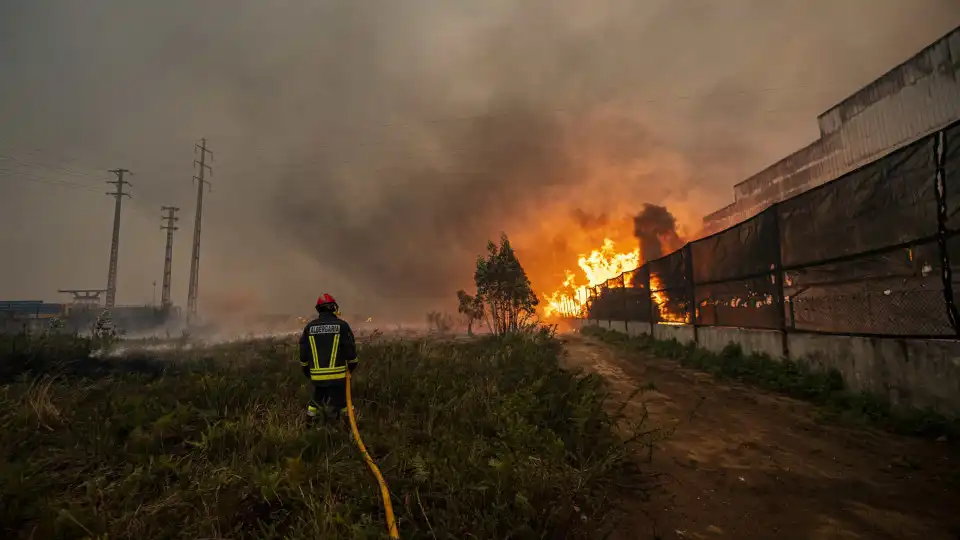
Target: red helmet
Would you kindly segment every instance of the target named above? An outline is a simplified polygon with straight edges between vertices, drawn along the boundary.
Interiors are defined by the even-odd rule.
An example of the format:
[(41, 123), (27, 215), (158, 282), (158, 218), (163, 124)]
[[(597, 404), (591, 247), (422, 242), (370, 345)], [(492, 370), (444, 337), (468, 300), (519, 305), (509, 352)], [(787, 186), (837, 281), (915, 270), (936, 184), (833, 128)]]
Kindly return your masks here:
[(315, 308), (319, 311), (329, 311), (334, 312), (338, 311), (338, 304), (335, 299), (331, 295), (327, 293), (323, 293), (318, 297)]

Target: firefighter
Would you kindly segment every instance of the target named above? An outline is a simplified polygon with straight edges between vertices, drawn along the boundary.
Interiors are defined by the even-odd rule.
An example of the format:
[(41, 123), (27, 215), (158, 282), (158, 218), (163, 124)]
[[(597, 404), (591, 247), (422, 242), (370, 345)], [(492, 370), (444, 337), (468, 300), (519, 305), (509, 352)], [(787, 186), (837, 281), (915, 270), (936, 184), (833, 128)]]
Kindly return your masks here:
[(315, 307), (319, 316), (305, 325), (300, 340), (300, 362), (304, 375), (310, 379), (314, 388), (313, 398), (307, 407), (307, 416), (313, 419), (321, 415), (324, 421), (341, 421), (346, 411), (346, 370), (354, 371), (358, 363), (355, 338), (349, 325), (340, 318), (339, 306), (334, 298), (329, 294), (323, 293), (318, 299)]

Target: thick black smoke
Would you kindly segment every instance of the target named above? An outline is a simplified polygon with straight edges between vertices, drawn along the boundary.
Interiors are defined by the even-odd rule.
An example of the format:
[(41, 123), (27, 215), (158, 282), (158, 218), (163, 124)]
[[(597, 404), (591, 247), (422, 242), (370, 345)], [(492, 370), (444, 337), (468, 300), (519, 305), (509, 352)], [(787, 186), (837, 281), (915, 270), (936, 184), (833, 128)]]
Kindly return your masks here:
[(571, 215), (576, 224), (582, 229), (587, 230), (599, 229), (606, 226), (610, 223), (610, 220), (607, 213), (603, 212), (598, 214), (591, 214), (579, 208), (575, 208), (571, 213)]
[[(465, 127), (446, 130), (441, 153), (457, 158), (452, 165), (433, 165), (427, 160), (397, 164), (380, 173), (375, 191), (368, 196), (380, 201), (364, 211), (363, 220), (356, 220), (353, 201), (341, 199), (340, 183), (331, 179), (332, 172), (317, 171), (316, 188), (293, 198), (278, 194), (278, 225), (294, 234), (292, 238), (321, 261), (337, 268), (343, 276), (363, 285), (362, 294), (416, 314), (431, 306), (442, 305), (459, 287), (470, 287), (477, 255), (482, 254), (488, 239), (496, 239), (501, 227), (523, 222), (522, 215), (535, 219), (539, 201), (555, 197), (560, 190), (569, 189), (579, 179), (577, 166), (563, 152), (564, 131), (557, 120), (531, 106), (505, 104), (502, 109), (491, 111)], [(376, 305), (366, 305), (368, 311), (378, 311)]]
[(641, 251), (641, 256), (644, 262), (656, 259), (682, 246), (683, 241), (678, 234), (676, 227), (677, 225), (675, 217), (665, 207), (647, 203), (642, 210), (634, 219), (634, 232), (640, 243)]
[[(150, 301), (153, 282), (162, 278), (164, 243), (158, 220), (161, 204), (183, 209), (174, 248), (174, 300), (184, 304), (191, 253), (194, 143), (204, 136), (215, 153), (212, 193), (204, 201), (199, 308), (306, 313), (321, 290), (335, 293), (346, 313), (423, 319), (424, 312), (456, 307), (455, 290), (470, 288), (476, 258), (502, 230), (509, 234), (536, 287), (554, 286), (585, 246), (600, 247), (583, 229), (618, 229), (617, 243), (632, 243), (630, 221), (642, 200), (670, 207), (684, 233), (706, 213), (730, 202), (731, 185), (817, 136), (816, 115), (960, 23), (957, 0), (850, 0), (812, 4), (808, 0), (695, 2), (664, 0), (534, 0), (353, 2), (339, 0), (130, 2), (122, 0), (49, 0), (42, 2), (0, 2), (0, 152), (36, 166), (0, 162), (0, 252), (19, 255), (0, 269), (0, 298), (58, 299), (56, 288), (104, 286), (113, 204), (104, 194), (105, 170), (123, 166), (135, 172), (132, 200), (124, 205), (119, 290), (120, 303)], [(610, 220), (603, 226), (570, 214), (575, 209)]]

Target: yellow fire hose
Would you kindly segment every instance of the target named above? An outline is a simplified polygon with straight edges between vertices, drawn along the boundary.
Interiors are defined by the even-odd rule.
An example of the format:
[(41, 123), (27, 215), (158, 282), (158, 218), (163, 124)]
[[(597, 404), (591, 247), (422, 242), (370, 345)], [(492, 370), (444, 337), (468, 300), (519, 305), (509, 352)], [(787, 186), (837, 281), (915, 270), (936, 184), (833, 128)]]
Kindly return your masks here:
[(375, 476), (380, 488), (386, 519), (387, 526), (390, 538), (395, 539), (400, 539), (393, 511), (388, 487), (379, 469), (367, 451), (363, 443), (358, 430), (352, 402), (351, 383), (350, 385), (351, 376), (349, 370), (347, 370), (346, 377), (346, 397), (349, 420), (352, 433), (357, 445), (361, 452), (367, 465)]

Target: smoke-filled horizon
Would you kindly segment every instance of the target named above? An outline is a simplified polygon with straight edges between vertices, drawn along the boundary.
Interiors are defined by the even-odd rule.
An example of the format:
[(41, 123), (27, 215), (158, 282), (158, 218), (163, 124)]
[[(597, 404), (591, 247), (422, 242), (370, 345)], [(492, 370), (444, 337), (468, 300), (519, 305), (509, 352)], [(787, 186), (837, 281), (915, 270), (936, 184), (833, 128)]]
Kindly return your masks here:
[(502, 230), (509, 235), (537, 288), (558, 286), (564, 268), (576, 268), (576, 256), (605, 236), (632, 242), (634, 224), (611, 216), (636, 216), (646, 203), (666, 207), (676, 218), (681, 237), (695, 236), (702, 215), (732, 201), (732, 184), (816, 138), (816, 115), (960, 24), (960, 6), (953, 0), (853, 0), (833, 2), (739, 0), (681, 3), (664, 0), (542, 0), (453, 3), (439, 0), (375, 3), (294, 0), (287, 2), (126, 2), (119, 0), (58, 1), (0, 4), (0, 49), (5, 51), (0, 77), (0, 250), (7, 255), (0, 271), (0, 299), (67, 300), (56, 289), (105, 287), (113, 201), (104, 195), (109, 168), (133, 169), (132, 200), (124, 203), (118, 297), (121, 304), (149, 303), (162, 278), (163, 252), (160, 205), (180, 206), (173, 275), (175, 304), (185, 305), (195, 194), (191, 180), (194, 142), (205, 136), (214, 153), (212, 191), (205, 197), (200, 276), (201, 312), (308, 312), (319, 291), (337, 294), (345, 312), (418, 321), (431, 309), (455, 309), (457, 288), (471, 289), (475, 259)]

